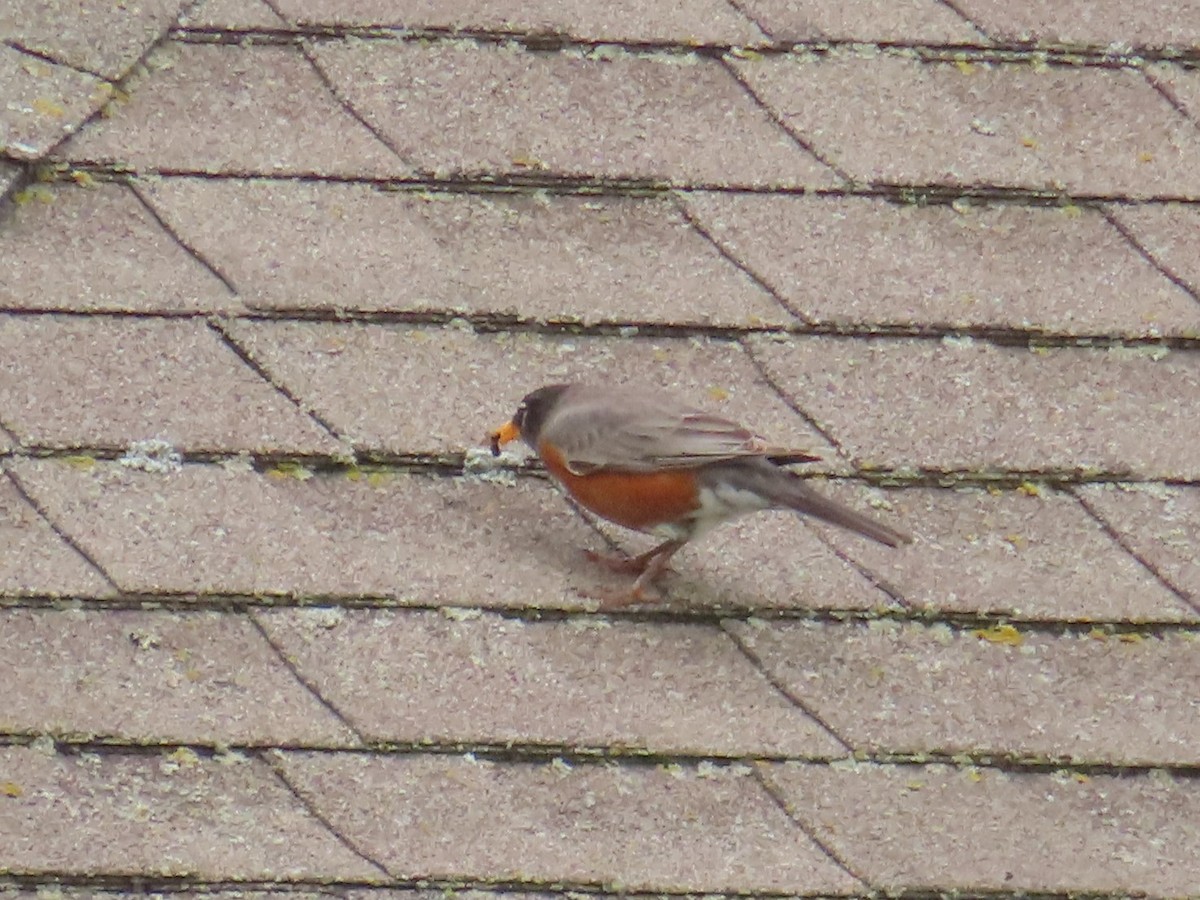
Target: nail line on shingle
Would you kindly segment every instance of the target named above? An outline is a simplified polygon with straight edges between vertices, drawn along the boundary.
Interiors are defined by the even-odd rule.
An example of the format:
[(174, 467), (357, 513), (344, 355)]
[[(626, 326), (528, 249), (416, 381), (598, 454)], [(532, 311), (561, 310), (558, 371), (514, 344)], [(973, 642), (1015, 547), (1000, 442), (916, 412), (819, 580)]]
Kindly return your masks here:
[[(727, 54), (778, 57), (798, 54), (824, 55), (834, 52), (862, 53), (865, 59), (884, 54), (903, 55), (927, 63), (985, 62), (1004, 65), (1027, 65), (1034, 63), (1065, 67), (1136, 68), (1147, 62), (1186, 63), (1200, 61), (1200, 50), (1189, 45), (1155, 46), (1144, 45), (1120, 50), (1108, 45), (1000, 41), (931, 43), (911, 40), (869, 41), (838, 38), (805, 40), (768, 39), (741, 43), (618, 38), (588, 38), (550, 30), (509, 30), (465, 27), (302, 24), (284, 27), (258, 27), (241, 30), (213, 27), (179, 27), (169, 30), (170, 39), (183, 43), (218, 44), (238, 46), (294, 44), (302, 41), (323, 42), (354, 40), (365, 42), (396, 42), (429, 44), (473, 42), (481, 46), (504, 45), (532, 53), (551, 54), (566, 51), (586, 52), (615, 46), (634, 54), (695, 55), (718, 59)], [(964, 17), (967, 23), (982, 32), (974, 22)]]
[[(218, 900), (225, 894), (240, 898), (258, 893), (311, 894), (342, 897), (346, 891), (359, 895), (377, 895), (383, 900), (395, 900), (396, 891), (407, 891), (423, 897), (437, 891), (449, 898), (466, 891), (493, 895), (500, 900), (511, 900), (511, 894), (537, 894), (552, 900), (577, 900), (578, 895), (627, 900), (657, 900), (662, 897), (677, 900), (746, 900), (747, 896), (785, 900), (806, 897), (812, 900), (880, 900), (880, 893), (838, 894), (835, 899), (824, 894), (798, 895), (794, 892), (756, 889), (751, 893), (723, 891), (639, 890), (594, 883), (570, 883), (558, 881), (513, 881), (445, 878), (369, 880), (318, 879), (262, 880), (206, 880), (189, 876), (99, 875), (52, 871), (35, 874), (0, 875), (0, 890), (15, 890), (68, 898), (99, 892), (135, 896), (196, 894)], [(888, 900), (1074, 900), (1130, 900), (1129, 891), (1114, 892), (959, 889), (888, 889), (885, 895)]]
[(129, 181), (140, 177), (181, 178), (217, 181), (246, 180), (371, 186), (384, 191), (407, 191), (453, 194), (530, 194), (652, 198), (680, 192), (707, 192), (721, 194), (872, 198), (904, 206), (939, 206), (966, 203), (983, 203), (1062, 208), (1109, 203), (1127, 205), (1200, 204), (1195, 196), (1166, 194), (1134, 197), (1121, 194), (1089, 194), (1019, 186), (937, 183), (851, 182), (832, 187), (785, 184), (684, 182), (658, 178), (632, 178), (557, 174), (550, 172), (473, 174), (438, 176), (425, 172), (399, 176), (358, 176), (312, 172), (287, 172), (247, 170), (214, 171), (179, 167), (135, 167), (103, 161), (55, 158), (37, 162), (34, 167), (40, 181), (73, 183), (78, 173), (85, 173), (97, 181)]
[(1073, 334), (1026, 328), (954, 325), (949, 323), (917, 324), (821, 322), (810, 326), (799, 322), (795, 326), (675, 324), (660, 321), (618, 320), (587, 323), (577, 318), (561, 319), (531, 318), (499, 313), (465, 313), (445, 310), (401, 311), (327, 309), (323, 308), (262, 309), (246, 312), (216, 314), (201, 310), (129, 310), (62, 308), (23, 308), (10, 303), (0, 307), (0, 316), (149, 320), (201, 318), (222, 323), (237, 322), (347, 324), (420, 327), (467, 326), (480, 335), (512, 333), (548, 337), (602, 337), (626, 340), (684, 340), (697, 337), (715, 341), (733, 342), (758, 335), (788, 339), (813, 339), (941, 342), (946, 339), (969, 339), (993, 346), (1045, 350), (1069, 349), (1102, 350), (1131, 347), (1158, 347), (1186, 352), (1200, 350), (1200, 335), (1104, 334)]
[(685, 603), (672, 607), (596, 612), (580, 604), (573, 607), (512, 606), (496, 607), (410, 601), (382, 595), (267, 593), (252, 594), (176, 592), (124, 592), (110, 596), (27, 594), (0, 594), (0, 612), (19, 611), (62, 612), (127, 610), (176, 615), (239, 614), (260, 610), (350, 610), (387, 612), (394, 615), (435, 613), (450, 616), (464, 611), (471, 616), (482, 615), (521, 622), (532, 627), (563, 622), (612, 622), (630, 624), (665, 624), (723, 629), (727, 623), (806, 623), (833, 628), (883, 626), (944, 629), (950, 636), (975, 636), (982, 640), (998, 626), (1008, 626), (1016, 639), (1025, 636), (1090, 638), (1096, 640), (1152, 640), (1179, 637), (1190, 640), (1200, 639), (1200, 621), (1175, 619), (1033, 618), (1015, 613), (998, 611), (983, 613), (943, 608), (904, 609), (892, 606), (871, 609), (826, 607), (689, 607)]
[[(1194, 487), (1200, 485), (1200, 476), (1141, 475), (1127, 471), (1092, 469), (1000, 469), (862, 468), (846, 472), (836, 468), (811, 466), (793, 472), (799, 477), (821, 481), (858, 483), (899, 490), (918, 488), (1012, 490), (1028, 491), (1030, 483), (1060, 490), (1088, 484), (1157, 485), (1169, 487)], [(192, 466), (246, 465), (259, 474), (288, 476), (290, 467), (302, 467), (309, 474), (357, 477), (363, 473), (457, 479), (480, 477), (480, 471), (466, 464), (466, 452), (428, 453), (399, 453), (360, 449), (351, 460), (341, 455), (281, 451), (253, 452), (238, 449), (198, 450), (178, 449), (182, 464)], [(128, 448), (99, 445), (44, 446), (28, 445), (7, 452), (8, 460), (43, 460), (88, 466), (98, 462), (113, 462), (124, 456)], [(511, 473), (520, 478), (546, 479), (541, 464), (532, 459), (519, 463), (494, 466), (487, 471)]]
[(876, 768), (885, 767), (919, 769), (941, 767), (963, 772), (978, 770), (1030, 776), (1071, 776), (1139, 778), (1168, 776), (1183, 781), (1200, 780), (1200, 763), (1131, 763), (979, 750), (953, 752), (873, 751), (860, 750), (841, 756), (818, 755), (728, 754), (705, 752), (659, 752), (619, 746), (580, 746), (561, 744), (456, 742), (436, 743), (377, 742), (361, 748), (318, 744), (247, 744), (223, 742), (133, 741), (127, 739), (38, 733), (0, 733), (0, 748), (37, 746), (40, 753), (48, 737), (57, 755), (153, 759), (187, 749), (201, 759), (227, 759), (230, 753), (259, 758), (269, 765), (268, 757), (302, 754), (332, 758), (351, 757), (467, 759), (471, 761), (537, 769), (560, 761), (574, 767), (621, 767), (632, 771), (679, 766), (702, 772), (710, 765), (723, 770), (745, 765), (778, 764), (811, 769)]

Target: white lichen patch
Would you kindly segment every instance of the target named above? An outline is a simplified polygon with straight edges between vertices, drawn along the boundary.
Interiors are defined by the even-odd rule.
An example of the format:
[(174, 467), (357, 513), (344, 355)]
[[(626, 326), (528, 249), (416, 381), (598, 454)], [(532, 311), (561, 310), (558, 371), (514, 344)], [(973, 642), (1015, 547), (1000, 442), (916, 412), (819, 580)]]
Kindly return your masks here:
[(223, 470), (232, 475), (241, 474), (246, 474), (254, 471), (253, 461), (249, 454), (243, 452), (235, 456), (220, 460), (219, 464)]
[(182, 467), (182, 457), (170, 442), (160, 438), (151, 438), (132, 442), (118, 461), (124, 467), (161, 475), (171, 474), (180, 471)]
[(345, 620), (345, 610), (338, 607), (315, 607), (299, 610), (299, 619), (308, 627), (312, 629), (331, 630), (335, 628)]
[(1130, 360), (1144, 358), (1156, 362), (1168, 356), (1171, 348), (1161, 345), (1117, 345), (1109, 348), (1108, 352), (1109, 356), (1124, 360)]
[(486, 448), (475, 447), (467, 450), (464, 456), (464, 472), (468, 478), (499, 484), (509, 487), (516, 487), (516, 474), (513, 467), (521, 462), (521, 457), (506, 449), (501, 452), (499, 456), (495, 456)]

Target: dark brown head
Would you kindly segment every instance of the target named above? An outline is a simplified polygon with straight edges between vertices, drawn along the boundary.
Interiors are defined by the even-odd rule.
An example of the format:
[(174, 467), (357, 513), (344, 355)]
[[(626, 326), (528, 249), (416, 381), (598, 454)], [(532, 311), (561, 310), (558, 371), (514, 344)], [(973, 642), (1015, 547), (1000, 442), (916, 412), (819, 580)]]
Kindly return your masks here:
[(518, 438), (522, 438), (527, 445), (536, 450), (539, 435), (550, 413), (570, 384), (552, 384), (541, 387), (525, 396), (510, 421), (488, 435), (493, 455), (499, 455), (501, 447)]

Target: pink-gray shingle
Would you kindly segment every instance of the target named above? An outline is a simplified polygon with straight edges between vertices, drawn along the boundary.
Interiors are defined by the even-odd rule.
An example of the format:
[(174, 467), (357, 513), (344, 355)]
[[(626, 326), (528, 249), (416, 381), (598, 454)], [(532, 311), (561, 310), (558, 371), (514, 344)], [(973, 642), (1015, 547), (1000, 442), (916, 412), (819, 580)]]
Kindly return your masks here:
[(37, 876), (185, 876), (202, 881), (278, 880), (371, 881), (383, 878), (381, 871), (348, 848), (317, 819), (267, 765), (254, 758), (236, 754), (204, 759), (186, 748), (158, 755), (61, 755), (39, 748), (9, 746), (0, 748), (0, 779), (6, 788), (0, 798), (0, 833), (5, 835), (3, 864), (8, 871)]
[(1193, 608), (1200, 609), (1200, 489), (1195, 486), (1133, 485), (1095, 485), (1080, 486), (1078, 493), (1083, 502), (1109, 526), (1126, 546), (1189, 602)]
[(1193, 778), (1176, 780), (1159, 772), (1131, 776), (1016, 773), (966, 767), (857, 766), (847, 767), (780, 765), (763, 767), (791, 811), (837, 856), (878, 889), (1057, 892), (1065, 890), (1122, 893), (1136, 891), (1158, 896), (1186, 895), (1197, 883), (1200, 846), (1200, 789)]
[(55, 531), (52, 524), (39, 514), (22, 495), (17, 485), (4, 471), (0, 471), (0, 592), (9, 597), (36, 596), (82, 596), (101, 597), (111, 595), (115, 590), (101, 572)]
[(137, 4), (121, 3), (82, 3), (59, 0), (40, 0), (35, 9), (14, 0), (4, 0), (0, 5), (0, 32), (23, 47), (75, 68), (90, 71), (110, 80), (120, 79), (166, 31), (186, 4), (176, 0), (143, 0)]
[(327, 820), (399, 878), (464, 878), (470, 880), (586, 883), (622, 889), (703, 892), (762, 890), (802, 894), (847, 893), (860, 887), (785, 816), (744, 767), (637, 767), (540, 763), (514, 765), (460, 757), (298, 753), (278, 756), (284, 771)]
[(10, 463), (22, 481), (65, 531), (97, 558), (123, 590), (137, 592), (372, 597), (419, 605), (577, 607), (587, 602), (578, 591), (604, 585), (604, 576), (584, 560), (579, 548), (601, 549), (598, 539), (547, 486), (523, 478), (514, 488), (473, 478), (448, 479), (430, 475), (369, 474), (355, 470), (317, 475), (287, 467), (260, 474), (239, 463), (188, 465), (168, 476), (132, 470), (115, 463), (97, 463), (88, 470), (51, 460), (23, 460)]
[(57, 151), (64, 160), (133, 168), (140, 171), (174, 171), (235, 174), (402, 177), (410, 171), (381, 141), (342, 107), (297, 46), (167, 43), (158, 49), (159, 68), (129, 86), (129, 98), (116, 104), (110, 117), (97, 120)]
[(814, 41), (827, 40), (869, 42), (878, 41), (919, 44), (979, 44), (982, 40), (982, 34), (947, 4), (932, 0), (862, 0), (854, 3), (833, 4), (812, 0), (747, 0), (739, 6), (758, 23), (771, 38), (778, 41)]
[[(685, 202), (716, 240), (796, 311), (810, 319), (840, 327), (889, 326), (1011, 329), (1092, 335), (1196, 334), (1200, 329), (1200, 302), (1157, 270), (1096, 209), (1018, 206), (900, 206), (873, 198), (752, 194), (743, 195), (688, 193)], [(1192, 268), (1183, 227), (1189, 206), (1168, 214), (1159, 206), (1130, 207), (1135, 235), (1143, 219), (1152, 239), (1176, 239), (1180, 266)], [(1113, 212), (1125, 221), (1124, 207)]]
[(38, 186), (36, 199), (17, 206), (0, 232), (0, 253), (6, 261), (6, 274), (0, 289), (0, 309), (44, 309), (84, 312), (115, 310), (144, 312), (237, 311), (242, 305), (213, 273), (191, 255), (148, 212), (130, 188), (116, 183), (98, 183), (90, 187), (64, 183)]
[(52, 148), (78, 128), (82, 122), (106, 102), (110, 94), (109, 86), (93, 75), (28, 54), (6, 45), (0, 45), (0, 94), (8, 98), (0, 112), (0, 151), (14, 159), (26, 161), (40, 159)]
[(137, 742), (173, 742), (223, 746), (248, 744), (346, 746), (357, 744), (357, 738), (299, 682), (245, 615), (229, 613), (179, 613), (92, 609), (60, 610), (0, 610), (0, 647), (7, 669), (8, 700), (0, 711), (0, 732), (90, 736)]
[(1199, 761), (1200, 724), (1194, 715), (1199, 659), (1195, 634), (1143, 635), (1092, 633), (1054, 635), (1014, 629), (952, 630), (946, 626), (896, 623), (846, 624), (774, 622), (754, 625), (727, 623), (755, 653), (770, 674), (797, 696), (855, 750), (872, 753), (1004, 755), (1038, 759), (1065, 759), (1111, 765), (1190, 766)]
[(780, 185), (830, 188), (838, 181), (772, 121), (717, 60), (664, 53), (632, 54), (617, 50), (609, 58), (604, 51), (541, 53), (485, 44), (369, 41), (360, 43), (326, 42), (315, 49), (319, 64), (359, 113), (386, 135), (398, 152), (421, 173), (443, 178), (552, 174), (556, 178), (632, 179), (698, 185)]
[(458, 618), (436, 613), (325, 609), (277, 610), (257, 614), (267, 631), (316, 689), (373, 740), (398, 743), (545, 744), (572, 747), (617, 747), (654, 752), (711, 755), (762, 755), (833, 756), (844, 751), (820, 726), (778, 693), (718, 627), (702, 625), (607, 622), (590, 617), (538, 622), (485, 614)]
[(271, 322), (233, 322), (229, 333), (280, 382), (362, 449), (400, 453), (437, 453), (485, 446), (487, 432), (509, 419), (523, 395), (544, 384), (562, 381), (602, 382), (664, 390), (706, 410), (741, 420), (778, 444), (805, 450), (837, 460), (827, 443), (770, 390), (739, 343), (721, 340), (545, 336), (534, 334), (479, 334), (465, 328), (349, 323)]
[[(916, 544), (898, 550), (877, 545), (832, 528), (823, 529), (837, 548), (910, 606), (918, 610), (1010, 615), (1022, 618), (1085, 621), (1196, 621), (1196, 611), (1184, 604), (1133, 556), (1127, 553), (1072, 495), (1026, 484), (1025, 490), (988, 491), (981, 489), (918, 488), (893, 491), (879, 497), (888, 506), (877, 515), (918, 535)], [(838, 493), (832, 495), (863, 506), (862, 492), (848, 490)]]
[(1200, 134), (1137, 71), (1094, 67), (1039, 67), (1023, 64), (920, 62), (907, 56), (836, 51), (817, 58), (781, 56), (755, 61), (734, 61), (735, 68), (762, 101), (820, 156), (859, 183), (977, 185), (1097, 195), (1200, 197)]
[(1159, 347), (1063, 348), (1012, 347), (971, 340), (797, 338), (788, 341), (754, 338), (750, 342), (770, 377), (860, 465), (958, 470), (1002, 469), (1131, 472), (1149, 478), (1195, 478), (1200, 471), (1200, 421), (1190, 414), (1190, 401), (1200, 390), (1200, 356)]
[(327, 182), (172, 178), (155, 180), (144, 188), (156, 208), (187, 243), (232, 281), (247, 305), (282, 310), (445, 312), (576, 322), (601, 321), (740, 326), (786, 325), (795, 321), (768, 293), (721, 255), (718, 249), (688, 224), (671, 198), (599, 197), (381, 191), (370, 185)]
[(338, 452), (339, 442), (242, 361), (203, 320), (39, 315), (0, 315), (0, 351), (8, 363), (0, 383), (0, 416), (25, 444), (62, 448), (92, 447), (124, 448), (134, 441), (161, 439), (181, 450)]
[(1200, 37), (1200, 6), (1193, 0), (1184, 0), (1172, 8), (1170, 15), (1159, 15), (1153, 8), (1110, 0), (1016, 0), (963, 0), (955, 7), (994, 39), (1007, 42), (1016, 41), (1055, 45), (1089, 45), (1105, 49), (1114, 44), (1123, 47), (1194, 45)]

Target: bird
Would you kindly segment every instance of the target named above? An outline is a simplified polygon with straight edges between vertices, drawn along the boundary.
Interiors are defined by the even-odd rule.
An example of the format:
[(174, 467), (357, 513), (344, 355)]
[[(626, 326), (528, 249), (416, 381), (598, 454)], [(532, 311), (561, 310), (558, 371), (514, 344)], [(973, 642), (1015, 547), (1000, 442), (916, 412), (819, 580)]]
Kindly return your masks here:
[(806, 452), (778, 447), (737, 422), (688, 405), (661, 390), (571, 382), (547, 384), (524, 396), (510, 420), (487, 435), (492, 454), (498, 456), (504, 446), (519, 439), (535, 452), (548, 472), (581, 507), (620, 526), (662, 538), (662, 543), (637, 556), (609, 556), (587, 551), (588, 558), (616, 571), (637, 575), (630, 590), (602, 596), (604, 608), (617, 608), (660, 598), (652, 587), (681, 547), (727, 519), (766, 509), (790, 509), (859, 534), (893, 548), (912, 542), (912, 536), (826, 497), (785, 465), (819, 460)]

